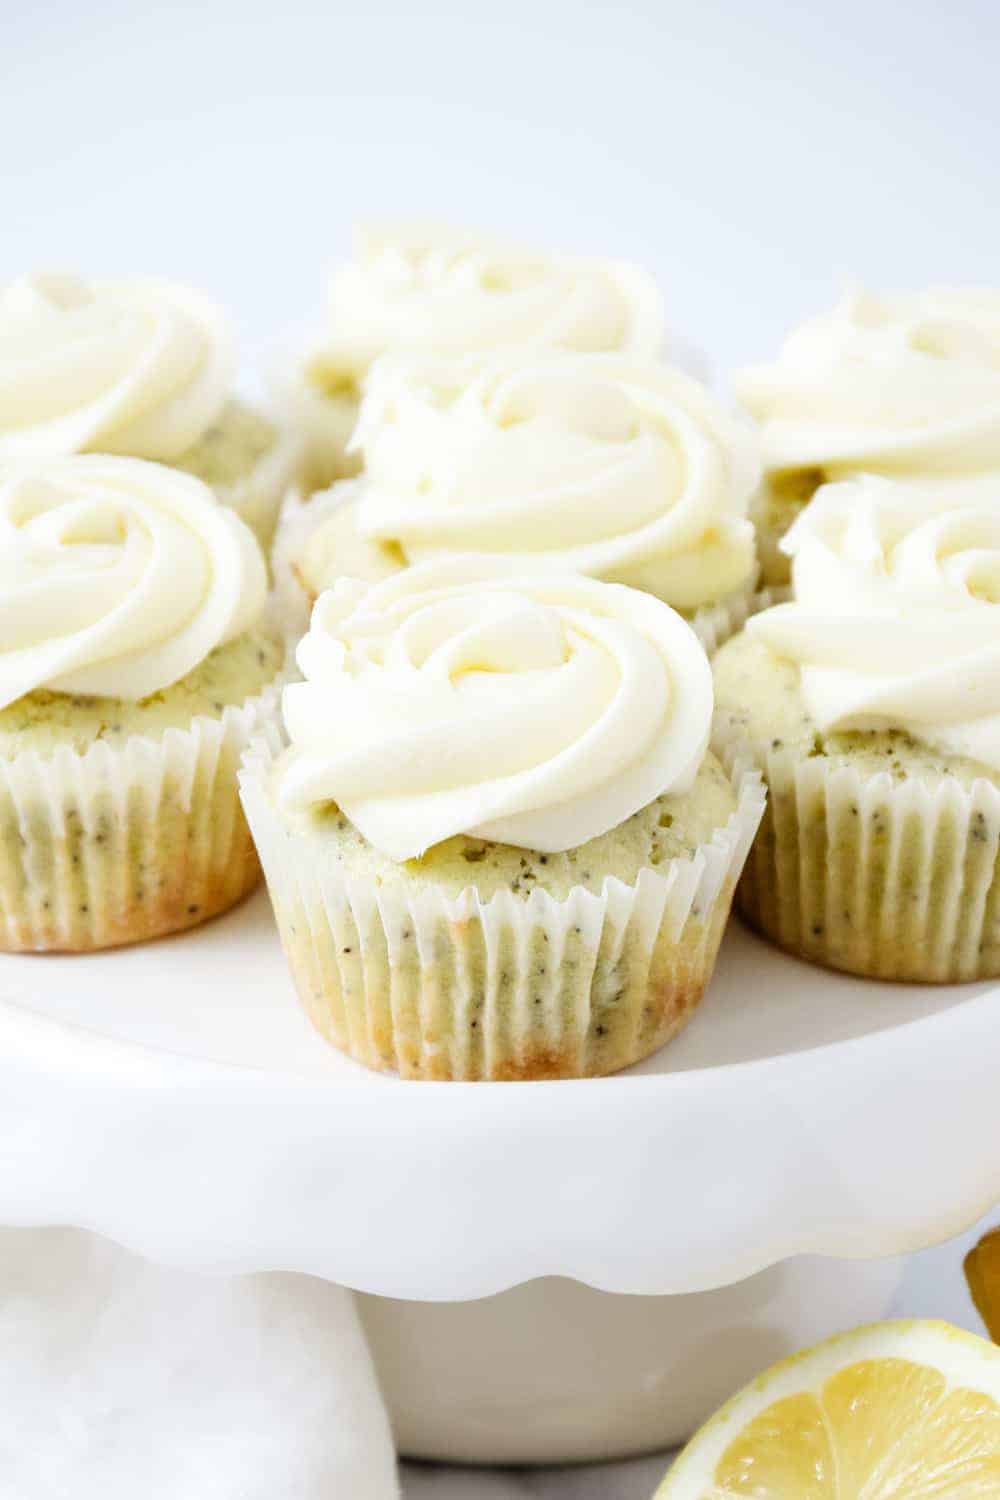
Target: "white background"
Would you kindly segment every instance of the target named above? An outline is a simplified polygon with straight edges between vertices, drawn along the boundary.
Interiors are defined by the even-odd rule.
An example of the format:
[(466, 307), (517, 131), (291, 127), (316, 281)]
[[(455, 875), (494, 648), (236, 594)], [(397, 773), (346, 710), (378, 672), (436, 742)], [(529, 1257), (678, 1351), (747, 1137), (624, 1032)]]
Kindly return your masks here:
[[(124, 0), (30, 6), (0, 1), (0, 280), (34, 267), (165, 274), (200, 284), (234, 309), (249, 360), (320, 306), (325, 268), (347, 252), (352, 219), (417, 214), (483, 225), (533, 242), (640, 259), (661, 277), (675, 326), (707, 348), (717, 368), (767, 355), (789, 323), (830, 301), (849, 277), (885, 287), (937, 280), (999, 282), (1000, 6), (992, 0), (844, 0), (832, 5), (799, 0), (624, 0), (617, 5), (578, 0), (355, 0), (355, 4), (184, 0), (156, 9)], [(647, 1496), (656, 1465), (609, 1474), (518, 1481), (416, 1472), (409, 1479), (413, 1500), (518, 1494)], [(904, 1308), (974, 1323), (960, 1284), (960, 1245), (921, 1256), (910, 1274)]]
[(997, 278), (1000, 8), (993, 0), (754, 0), (618, 0), (357, 0), (308, 4), (301, 0), (177, 0), (159, 7), (126, 0), (51, 0), (45, 7), (0, 0), (0, 164), (0, 275), (39, 265), (166, 273), (201, 283), (233, 307), (252, 346), (319, 304), (323, 269), (347, 249), (350, 223), (358, 215), (430, 214), (502, 229), (531, 240), (640, 258), (660, 274), (676, 322), (726, 362), (765, 354), (786, 324), (828, 300), (849, 275), (880, 284)]

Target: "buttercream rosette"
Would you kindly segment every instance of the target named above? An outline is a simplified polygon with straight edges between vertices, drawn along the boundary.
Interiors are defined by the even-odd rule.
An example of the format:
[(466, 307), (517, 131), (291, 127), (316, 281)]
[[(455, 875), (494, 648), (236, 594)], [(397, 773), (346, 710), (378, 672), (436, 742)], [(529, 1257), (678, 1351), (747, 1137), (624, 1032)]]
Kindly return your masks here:
[[(376, 585), (344, 580), (319, 598), (297, 656), (304, 680), (285, 691), (283, 737), (274, 726), (246, 756), (240, 784), (293, 975), (306, 1010), (325, 1036), (363, 1063), (420, 1078), (499, 1079), (596, 1075), (620, 1069), (663, 1044), (689, 1018), (710, 976), (737, 877), (763, 808), (760, 784), (735, 766), (728, 781), (705, 748), (711, 717), (711, 677), (704, 651), (680, 615), (639, 591), (490, 557), (465, 557), (419, 564)], [(704, 832), (679, 854), (665, 855), (670, 828), (690, 817)], [(697, 820), (705, 798), (720, 817)], [(624, 846), (633, 877), (622, 879)]]
[(339, 575), (359, 571), (373, 579), (415, 562), (468, 552), (491, 553), (527, 566), (550, 565), (643, 589), (683, 611), (709, 645), (739, 626), (753, 609), (757, 575), (754, 535), (746, 510), (761, 473), (751, 430), (690, 376), (650, 360), (543, 352), (458, 361), (382, 360), (372, 370), (353, 444), (364, 457), (364, 478), (345, 482), (307, 505), (291, 500), (279, 530), (279, 572), (291, 568), (311, 597)]
[(0, 470), (78, 452), (130, 456), (198, 470), (217, 468), (222, 445), (241, 447), (236, 471), (212, 483), (221, 501), (236, 510), (266, 544), (273, 532), (280, 500), (294, 473), (298, 453), (294, 442), (232, 396), (236, 366), (234, 339), (228, 319), (211, 300), (195, 290), (156, 278), (84, 279), (66, 274), (26, 274), (0, 290)]

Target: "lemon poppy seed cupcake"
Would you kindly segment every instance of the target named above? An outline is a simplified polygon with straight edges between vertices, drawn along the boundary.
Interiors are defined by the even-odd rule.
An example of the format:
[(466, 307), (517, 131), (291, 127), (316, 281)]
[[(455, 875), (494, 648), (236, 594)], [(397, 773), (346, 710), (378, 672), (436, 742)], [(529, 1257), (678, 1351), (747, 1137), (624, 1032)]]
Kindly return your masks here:
[(253, 534), (200, 480), (167, 467), (126, 458), (86, 455), (45, 461), (0, 482), (0, 949), (81, 951), (114, 946), (190, 927), (235, 903), (257, 883), (260, 869), (238, 800), (236, 776), (241, 751), (277, 709), (286, 656), (285, 637), (266, 609), (266, 564)]
[(774, 362), (747, 370), (737, 378), (738, 397), (759, 423), (766, 476), (750, 508), (757, 530), (765, 583), (785, 584), (789, 576), (788, 557), (780, 550), (780, 539), (821, 484), (865, 472), (941, 486), (954, 497), (958, 487), (995, 494), (1000, 470), (1000, 291), (973, 288), (931, 288), (919, 293), (879, 296), (852, 291), (829, 313), (808, 321), (788, 338)]
[(769, 789), (768, 808), (738, 894), (738, 905), (753, 925), (784, 948), (814, 962), (873, 978), (951, 983), (1000, 973), (1000, 503), (950, 504), (940, 492), (874, 477), (823, 487), (784, 539), (793, 567), (794, 601), (759, 614), (717, 654), (715, 748), (724, 761), (750, 759), (763, 773)]
[(496, 554), (528, 567), (552, 565), (651, 592), (695, 620), (707, 646), (713, 646), (741, 625), (753, 607), (757, 573), (753, 529), (746, 512), (761, 471), (750, 426), (731, 414), (699, 383), (680, 371), (634, 357), (523, 352), (462, 361), (384, 359), (371, 372), (354, 442), (365, 461), (363, 478), (342, 483), (305, 506), (291, 502), (278, 534), (276, 572), (293, 572), (311, 598), (343, 574), (375, 580), (409, 564), (471, 552)]
[(409, 1078), (493, 1080), (597, 1075), (625, 1067), (665, 1043), (691, 1015), (710, 977), (734, 886), (763, 807), (759, 781), (736, 767), (729, 776), (706, 750), (711, 713), (711, 679), (706, 657), (689, 627), (666, 605), (634, 590), (481, 556), (421, 564), (371, 587), (344, 579), (319, 599), (297, 657), (305, 680), (284, 692), (285, 741), (274, 730), (247, 753), (240, 784), (293, 976), (306, 1011), (327, 1039), (369, 1067), (395, 1069)]
[(294, 473), (297, 452), (293, 440), (264, 415), (233, 395), (234, 341), (226, 318), (207, 298), (187, 288), (152, 279), (87, 282), (67, 275), (24, 276), (0, 291), (0, 472), (25, 462), (75, 453), (117, 454), (167, 463), (201, 479), (254, 530), (263, 546), (269, 545), (282, 497)]
[(305, 450), (303, 484), (307, 493), (359, 470), (362, 455), (348, 447), (366, 377), (376, 359), (387, 353), (449, 358), (520, 348), (614, 353), (655, 358), (664, 347), (665, 323), (661, 296), (652, 278), (636, 266), (543, 253), (456, 228), (422, 223), (368, 227), (357, 232), (355, 261), (339, 268), (330, 282), (327, 332), (285, 385), (284, 396), (290, 422), (302, 436)]

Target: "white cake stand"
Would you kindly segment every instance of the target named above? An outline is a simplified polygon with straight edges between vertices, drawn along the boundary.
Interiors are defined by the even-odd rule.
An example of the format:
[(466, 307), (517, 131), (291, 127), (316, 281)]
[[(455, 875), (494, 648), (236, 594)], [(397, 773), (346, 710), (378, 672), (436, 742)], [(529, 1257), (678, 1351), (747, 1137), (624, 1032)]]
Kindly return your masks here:
[(11, 1225), (68, 1224), (97, 1230), (153, 1259), (207, 1271), (308, 1271), (357, 1289), (404, 1453), (482, 1461), (537, 1461), (627, 1454), (673, 1443), (747, 1375), (791, 1347), (887, 1311), (899, 1279), (898, 1256), (958, 1233), (1000, 1200), (1000, 986), (925, 988), (862, 983), (802, 966), (733, 925), (708, 997), (688, 1030), (658, 1056), (614, 1079), (530, 1084), (420, 1084), (371, 1075), (333, 1051), (310, 1029), (295, 1001), (263, 893), (237, 912), (188, 936), (103, 956), (0, 958), (0, 1222)]

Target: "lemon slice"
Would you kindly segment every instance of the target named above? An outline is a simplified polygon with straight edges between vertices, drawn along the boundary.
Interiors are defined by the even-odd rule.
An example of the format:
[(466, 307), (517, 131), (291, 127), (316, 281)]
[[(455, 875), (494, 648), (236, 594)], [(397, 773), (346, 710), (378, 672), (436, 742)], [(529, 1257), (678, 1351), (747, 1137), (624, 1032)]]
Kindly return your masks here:
[(878, 1324), (838, 1336), (772, 1367), (728, 1402), (691, 1440), (665, 1479), (654, 1500), (884, 1500), (1000, 1500), (1000, 1348), (942, 1322), (910, 1321)]

